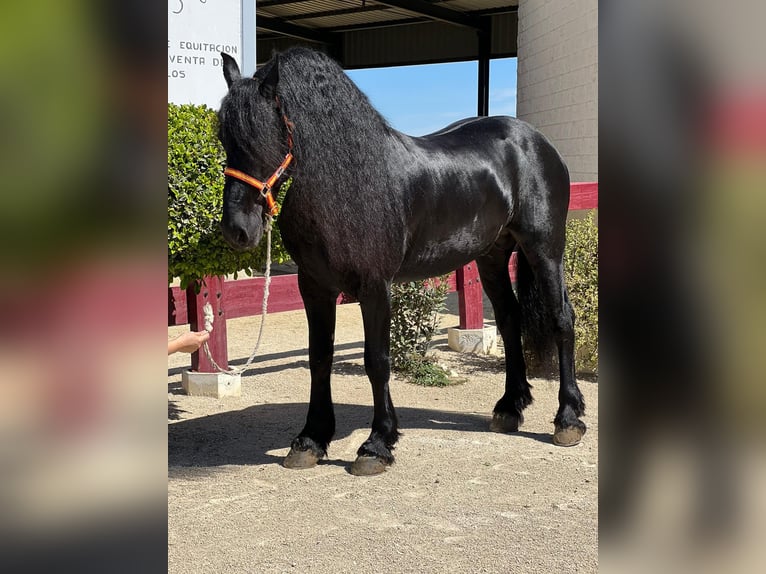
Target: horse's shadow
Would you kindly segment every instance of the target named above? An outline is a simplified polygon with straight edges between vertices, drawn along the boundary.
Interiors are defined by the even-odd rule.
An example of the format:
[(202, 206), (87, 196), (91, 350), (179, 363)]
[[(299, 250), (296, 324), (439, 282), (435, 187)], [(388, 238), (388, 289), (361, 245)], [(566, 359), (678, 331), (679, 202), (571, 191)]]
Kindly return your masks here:
[[(258, 355), (258, 364), (287, 359), (295, 359), (290, 361), (264, 367), (252, 365), (242, 372), (242, 376), (255, 376), (275, 373), (290, 369), (301, 368), (308, 369), (309, 365), (306, 359), (308, 355), (308, 348)], [(337, 355), (335, 365), (341, 360), (348, 361), (363, 358), (364, 342), (359, 341), (335, 345), (334, 350)], [(168, 376), (170, 377), (178, 375), (191, 368), (190, 365), (168, 368)], [(248, 359), (240, 358), (229, 361), (229, 367), (234, 368), (245, 364)], [(340, 352), (344, 352), (341, 357)]]
[[(307, 411), (307, 403), (280, 403), (256, 405), (237, 411), (230, 411), (170, 424), (168, 428), (168, 464), (170, 477), (189, 477), (189, 467), (194, 467), (194, 473), (225, 465), (239, 465), (282, 464), (283, 453), (275, 454), (271, 451), (288, 448), (291, 440), (301, 430)], [(487, 433), (491, 416), (421, 408), (399, 407), (397, 411), (400, 427), (406, 436), (407, 429), (452, 430)], [(336, 423), (335, 440), (346, 438), (356, 430), (370, 427), (373, 409), (368, 405), (335, 404)], [(516, 435), (550, 444), (551, 438), (549, 434), (520, 431)], [(329, 459), (320, 463), (345, 466), (352, 462)]]

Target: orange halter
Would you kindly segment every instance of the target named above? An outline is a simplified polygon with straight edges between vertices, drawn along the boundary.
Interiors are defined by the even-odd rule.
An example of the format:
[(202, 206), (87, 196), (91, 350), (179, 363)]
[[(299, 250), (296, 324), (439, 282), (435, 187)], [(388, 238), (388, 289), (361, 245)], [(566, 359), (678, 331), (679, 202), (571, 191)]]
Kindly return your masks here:
[[(292, 133), (295, 125), (289, 120), (285, 114), (281, 114), (288, 133), (288, 152), (280, 165), (266, 181), (262, 181), (243, 172), (229, 167), (225, 168), (224, 174), (234, 178), (257, 189), (265, 199), (268, 211), (267, 215), (274, 217), (278, 213), (279, 209), (273, 196), (271, 190), (278, 180), (283, 174), (293, 160), (292, 150), (293, 148), (293, 140)], [(278, 99), (276, 104), (279, 105)]]

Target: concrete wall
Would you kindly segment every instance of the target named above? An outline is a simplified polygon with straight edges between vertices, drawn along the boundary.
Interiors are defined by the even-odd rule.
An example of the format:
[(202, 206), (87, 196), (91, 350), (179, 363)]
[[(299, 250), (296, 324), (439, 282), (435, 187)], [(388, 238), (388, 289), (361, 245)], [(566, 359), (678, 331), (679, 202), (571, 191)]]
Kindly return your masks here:
[(571, 181), (598, 181), (598, 23), (597, 0), (520, 0), (518, 16), (518, 59), (517, 116), (538, 128), (551, 140), (566, 160), (570, 171)]

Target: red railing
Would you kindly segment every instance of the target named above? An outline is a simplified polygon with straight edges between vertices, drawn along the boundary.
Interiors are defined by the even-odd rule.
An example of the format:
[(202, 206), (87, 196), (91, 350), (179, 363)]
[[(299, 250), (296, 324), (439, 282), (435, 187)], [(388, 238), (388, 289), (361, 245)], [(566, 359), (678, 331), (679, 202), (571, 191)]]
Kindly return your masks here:
[[(183, 290), (178, 287), (169, 287), (168, 292), (168, 326), (190, 324), (192, 330), (201, 330), (204, 324), (203, 307), (206, 302), (210, 301), (215, 317), (215, 327), (211, 335), (209, 346), (212, 356), (219, 365), (226, 368), (228, 364), (227, 340), (225, 319), (257, 315), (261, 312), (264, 281), (262, 277), (231, 281), (226, 281), (219, 277), (207, 277), (200, 293), (195, 293), (193, 288)], [(483, 295), (476, 263), (471, 262), (449, 276), (450, 292), (458, 291), (460, 325), (462, 329), (483, 328)], [(272, 277), (268, 307), (269, 313), (303, 309), (303, 303), (299, 292), (296, 275), (283, 275)], [(598, 182), (572, 183), (569, 210), (594, 209), (598, 207)], [(192, 355), (192, 370), (204, 372), (214, 372), (214, 368), (203, 354), (196, 353)], [(516, 257), (514, 253), (508, 266), (511, 277), (515, 281)], [(339, 304), (344, 302), (342, 296), (337, 299)]]

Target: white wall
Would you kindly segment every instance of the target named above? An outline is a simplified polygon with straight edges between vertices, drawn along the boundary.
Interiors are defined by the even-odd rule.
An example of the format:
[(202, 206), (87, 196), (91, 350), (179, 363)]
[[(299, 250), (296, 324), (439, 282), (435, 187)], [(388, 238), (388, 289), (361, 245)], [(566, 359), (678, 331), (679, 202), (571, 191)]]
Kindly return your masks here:
[(220, 52), (224, 51), (242, 63), (242, 9), (241, 0), (168, 0), (168, 101), (179, 104), (188, 103), (205, 104), (216, 110), (227, 90), (222, 71)]

